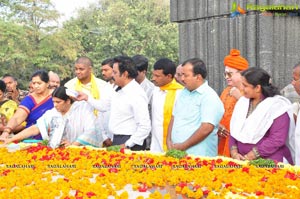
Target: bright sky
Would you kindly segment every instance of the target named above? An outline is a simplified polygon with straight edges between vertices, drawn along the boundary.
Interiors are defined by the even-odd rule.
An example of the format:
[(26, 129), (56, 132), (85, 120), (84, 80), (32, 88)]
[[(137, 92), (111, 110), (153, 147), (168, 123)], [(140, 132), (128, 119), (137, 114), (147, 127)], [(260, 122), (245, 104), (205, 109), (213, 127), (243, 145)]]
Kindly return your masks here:
[(51, 0), (51, 1), (55, 6), (58, 11), (65, 16), (62, 16), (61, 21), (64, 21), (68, 19), (74, 15), (75, 15), (76, 11), (75, 13), (76, 9), (77, 9), (88, 6), (89, 4), (93, 2), (97, 2), (97, 0)]

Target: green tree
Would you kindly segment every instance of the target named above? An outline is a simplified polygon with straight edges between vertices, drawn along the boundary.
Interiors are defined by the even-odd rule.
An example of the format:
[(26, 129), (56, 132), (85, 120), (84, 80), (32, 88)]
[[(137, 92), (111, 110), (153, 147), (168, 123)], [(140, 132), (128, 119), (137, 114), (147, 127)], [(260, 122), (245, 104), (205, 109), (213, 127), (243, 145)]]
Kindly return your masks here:
[(148, 57), (150, 61), (150, 67), (158, 58), (167, 57), (177, 62), (178, 60), (178, 29), (176, 24), (170, 22), (169, 1), (163, 0), (102, 0), (97, 4), (91, 5), (87, 8), (80, 10), (78, 18), (72, 19), (65, 24), (64, 28), (73, 32), (74, 38), (80, 40), (84, 50), (81, 54), (89, 56), (94, 60), (95, 65), (99, 66), (102, 60), (119, 55), (125, 55), (132, 56), (136, 54), (142, 54)]
[(58, 28), (57, 23), (59, 15), (49, 0), (10, 0), (2, 2), (2, 8), (0, 11), (1, 21), (0, 26), (3, 27), (0, 41), (2, 45), (0, 49), (0, 54), (5, 55), (2, 59), (0, 63), (3, 69), (1, 69), (1, 73), (10, 73), (17, 77), (23, 87), (27, 87), (30, 75), (37, 69), (41, 69), (52, 70), (58, 73), (62, 79), (71, 75), (71, 64), (77, 56), (78, 51), (81, 51), (81, 46), (79, 41), (74, 41), (72, 35), (66, 30)]

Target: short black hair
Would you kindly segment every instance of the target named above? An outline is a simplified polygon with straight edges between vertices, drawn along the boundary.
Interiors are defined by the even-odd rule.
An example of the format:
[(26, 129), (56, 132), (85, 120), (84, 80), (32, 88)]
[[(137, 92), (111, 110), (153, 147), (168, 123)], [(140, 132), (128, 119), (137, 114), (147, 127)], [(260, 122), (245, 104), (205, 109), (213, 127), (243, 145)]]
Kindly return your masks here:
[(2, 79), (8, 77), (12, 78), (15, 82), (16, 81), (18, 80), (13, 76), (10, 74), (4, 74), (2, 77)]
[(171, 60), (167, 58), (162, 58), (160, 59), (154, 64), (153, 69), (156, 70), (163, 70), (163, 74), (166, 75), (171, 74), (173, 79), (176, 72), (176, 67), (175, 63)]
[(148, 67), (148, 60), (145, 56), (141, 55), (136, 55), (132, 57), (133, 60), (136, 67), (138, 71), (142, 72), (143, 71), (147, 71)]
[(182, 66), (187, 65), (185, 64), (190, 63), (193, 67), (193, 71), (194, 75), (196, 75), (200, 74), (204, 80), (207, 76), (207, 71), (205, 63), (200, 59), (198, 58), (192, 58), (190, 59), (189, 59), (183, 62)]
[(132, 79), (136, 78), (137, 74), (137, 70), (133, 61), (131, 57), (125, 56), (118, 56), (114, 58), (114, 63), (118, 63), (119, 70), (121, 76), (126, 70), (128, 73), (128, 78), (132, 78)]
[(112, 58), (108, 58), (108, 59), (103, 60), (101, 64), (102, 66), (105, 65), (109, 65), (112, 69), (113, 67), (114, 60)]

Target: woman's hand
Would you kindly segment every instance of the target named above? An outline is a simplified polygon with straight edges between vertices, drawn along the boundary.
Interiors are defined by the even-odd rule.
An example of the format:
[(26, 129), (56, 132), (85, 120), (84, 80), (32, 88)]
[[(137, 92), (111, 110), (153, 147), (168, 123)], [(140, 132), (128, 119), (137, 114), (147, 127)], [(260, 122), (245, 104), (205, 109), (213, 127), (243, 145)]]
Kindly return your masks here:
[(4, 141), (4, 140), (8, 139), (9, 135), (9, 133), (5, 131), (4, 130), (0, 137), (0, 140)]
[(71, 143), (67, 140), (63, 140), (62, 142), (61, 140), (60, 146), (62, 147), (66, 147), (71, 145)]
[(241, 160), (246, 160), (244, 156), (243, 157), (240, 153), (236, 153), (232, 155), (233, 160), (234, 159)]

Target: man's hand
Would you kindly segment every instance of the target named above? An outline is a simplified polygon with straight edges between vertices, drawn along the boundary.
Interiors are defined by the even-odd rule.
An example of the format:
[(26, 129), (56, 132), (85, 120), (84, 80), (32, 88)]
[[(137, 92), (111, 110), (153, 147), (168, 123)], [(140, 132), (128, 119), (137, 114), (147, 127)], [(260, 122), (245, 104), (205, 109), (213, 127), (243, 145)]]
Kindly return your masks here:
[(103, 147), (108, 147), (112, 145), (112, 142), (110, 138), (109, 138), (104, 141), (103, 142)]
[(88, 99), (88, 95), (80, 91), (76, 91), (78, 92), (78, 95), (75, 99), (79, 101), (84, 101), (82, 100), (87, 101)]
[(171, 149), (175, 149), (185, 151), (187, 149), (184, 143), (174, 143), (176, 144), (172, 144), (171, 148), (172, 147)]
[(230, 90), (229, 94), (231, 95), (229, 96), (232, 96), (238, 100), (242, 95), (239, 89), (235, 87), (232, 87)]
[(217, 133), (219, 137), (224, 137), (225, 138), (229, 136), (231, 134), (229, 132), (224, 126), (220, 125)]

